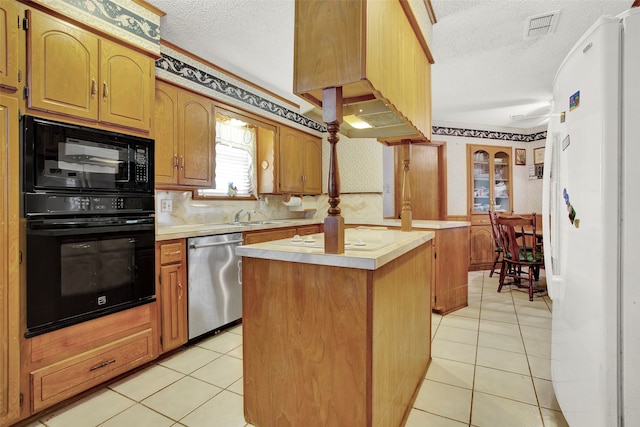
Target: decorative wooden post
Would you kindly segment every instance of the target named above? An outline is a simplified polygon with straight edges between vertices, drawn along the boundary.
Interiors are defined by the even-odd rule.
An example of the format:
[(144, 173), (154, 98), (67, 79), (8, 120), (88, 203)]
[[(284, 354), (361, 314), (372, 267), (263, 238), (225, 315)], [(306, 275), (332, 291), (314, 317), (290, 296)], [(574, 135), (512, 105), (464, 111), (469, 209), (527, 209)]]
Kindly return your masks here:
[(409, 173), (411, 157), (411, 140), (408, 141), (403, 141), (401, 147), (401, 152), (403, 160), (403, 174), (402, 191), (401, 214), (401, 231), (412, 231), (412, 216), (411, 205), (410, 186)]
[(336, 145), (339, 140), (338, 133), (343, 117), (342, 106), (343, 102), (342, 95), (342, 87), (332, 87), (323, 90), (322, 104), (323, 120), (327, 126), (329, 134), (328, 141), (330, 145), (330, 156), (328, 180), (328, 186), (329, 204), (328, 215), (325, 219), (324, 224), (324, 243), (325, 253), (336, 254), (344, 253), (344, 219), (341, 215), (341, 210), (338, 206), (340, 202), (340, 183)]

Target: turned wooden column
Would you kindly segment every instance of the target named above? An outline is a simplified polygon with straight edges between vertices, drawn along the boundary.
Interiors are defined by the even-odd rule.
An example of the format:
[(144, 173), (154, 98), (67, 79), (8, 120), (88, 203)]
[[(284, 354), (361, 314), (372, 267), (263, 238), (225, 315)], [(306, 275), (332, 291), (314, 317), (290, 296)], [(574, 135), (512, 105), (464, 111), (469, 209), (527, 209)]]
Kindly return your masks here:
[(325, 253), (336, 254), (344, 253), (344, 219), (341, 215), (341, 210), (338, 206), (340, 202), (340, 183), (336, 145), (339, 140), (338, 133), (343, 119), (342, 104), (342, 87), (331, 87), (323, 90), (323, 98), (322, 102), (323, 120), (327, 126), (329, 134), (328, 139), (330, 146), (330, 156), (328, 178), (328, 188), (329, 204), (328, 215), (324, 221), (324, 247)]
[(400, 149), (403, 161), (402, 195), (401, 208), (401, 231), (412, 231), (412, 220), (411, 201), (410, 186), (409, 173), (411, 157), (411, 140), (407, 141), (403, 141)]

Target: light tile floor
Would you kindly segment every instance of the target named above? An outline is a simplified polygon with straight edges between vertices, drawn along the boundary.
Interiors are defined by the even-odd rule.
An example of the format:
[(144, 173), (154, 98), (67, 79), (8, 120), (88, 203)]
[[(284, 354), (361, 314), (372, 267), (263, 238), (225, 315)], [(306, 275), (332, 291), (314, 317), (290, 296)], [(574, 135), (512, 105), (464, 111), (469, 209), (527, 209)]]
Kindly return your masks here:
[[(408, 427), (432, 426), (437, 427), (471, 426), (482, 427), (567, 426), (555, 398), (550, 378), (551, 302), (547, 296), (536, 296), (531, 303), (526, 292), (506, 288), (497, 294), (497, 277), (489, 278), (488, 272), (469, 272), (469, 306), (444, 316), (432, 315), (432, 361), (407, 422)], [(69, 405), (28, 424), (33, 427), (46, 425), (52, 427), (137, 426), (241, 427), (247, 425), (243, 418), (242, 349), (242, 326), (237, 326), (204, 340)]]

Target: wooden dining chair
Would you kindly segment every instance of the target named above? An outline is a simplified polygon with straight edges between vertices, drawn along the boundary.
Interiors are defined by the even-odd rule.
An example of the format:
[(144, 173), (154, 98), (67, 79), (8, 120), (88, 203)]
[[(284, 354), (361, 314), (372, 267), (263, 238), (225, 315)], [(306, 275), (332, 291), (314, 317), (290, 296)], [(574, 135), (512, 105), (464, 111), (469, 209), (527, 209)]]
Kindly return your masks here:
[[(515, 285), (522, 289), (528, 287), (529, 300), (533, 302), (534, 282), (538, 280), (540, 269), (544, 263), (542, 251), (537, 243), (536, 224), (536, 213), (531, 215), (521, 216), (510, 216), (496, 215), (496, 223), (503, 249), (503, 267), (500, 274), (498, 293), (505, 284), (505, 278), (510, 277)], [(527, 281), (529, 285), (523, 285), (523, 281)]]
[(497, 266), (499, 262), (501, 271), (504, 267), (503, 256), (503, 250), (501, 241), (498, 229), (496, 222), (496, 215), (497, 215), (495, 211), (491, 210), (488, 212), (491, 226), (492, 236), (494, 241), (495, 249), (495, 258), (490, 272), (489, 277), (492, 277)]

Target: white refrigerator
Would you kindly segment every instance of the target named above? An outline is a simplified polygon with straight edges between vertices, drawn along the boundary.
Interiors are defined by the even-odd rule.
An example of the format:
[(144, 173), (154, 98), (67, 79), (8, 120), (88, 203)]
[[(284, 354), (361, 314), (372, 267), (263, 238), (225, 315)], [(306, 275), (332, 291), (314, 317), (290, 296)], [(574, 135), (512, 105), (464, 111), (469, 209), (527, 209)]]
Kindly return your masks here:
[(548, 292), (553, 304), (552, 315), (551, 376), (556, 397), (567, 421), (573, 427), (640, 426), (640, 7), (614, 17), (604, 17), (598, 20), (576, 44), (561, 65), (554, 81), (554, 112), (549, 123), (545, 153), (543, 192), (543, 220), (545, 264)]

